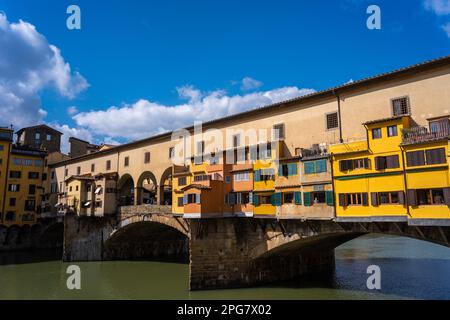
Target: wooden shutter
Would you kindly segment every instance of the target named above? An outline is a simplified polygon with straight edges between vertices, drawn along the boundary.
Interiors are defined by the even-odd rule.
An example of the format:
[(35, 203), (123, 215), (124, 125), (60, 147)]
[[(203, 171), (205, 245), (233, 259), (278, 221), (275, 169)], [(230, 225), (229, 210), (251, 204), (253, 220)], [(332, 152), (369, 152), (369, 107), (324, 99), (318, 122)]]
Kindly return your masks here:
[(283, 176), (283, 166), (281, 163), (279, 166), (278, 172), (278, 176), (281, 176), (279, 177)]
[(315, 166), (313, 161), (307, 161), (309, 162), (305, 162), (304, 165), (305, 174), (311, 174), (315, 173)]
[(344, 194), (339, 194), (339, 206), (343, 207), (347, 206), (346, 201), (346, 195)]
[(340, 170), (341, 171), (347, 171), (348, 169), (347, 160), (341, 160), (340, 162), (339, 160)]
[(297, 163), (292, 163), (288, 164), (288, 176), (298, 175), (297, 174)]
[(444, 188), (443, 191), (445, 204), (450, 207), (450, 188)]
[(416, 190), (407, 190), (407, 194), (408, 204), (410, 206), (417, 206), (417, 197)]
[(378, 206), (378, 194), (376, 192), (372, 192), (371, 195), (371, 200), (372, 206)]
[(368, 158), (364, 158), (363, 160), (363, 164), (364, 168), (367, 168), (365, 169), (369, 168), (369, 159)]
[(253, 195), (253, 205), (255, 206), (259, 206), (260, 204), (260, 196), (258, 195)]
[(236, 204), (236, 194), (234, 193), (230, 193), (229, 196), (229, 204), (232, 205)]
[(282, 194), (281, 192), (279, 193), (274, 193), (271, 197), (271, 204), (274, 206), (281, 206), (282, 204)]
[(403, 204), (401, 205), (405, 204), (405, 195), (403, 191), (399, 191), (398, 194), (399, 204)]
[(362, 196), (362, 205), (365, 206), (369, 206), (368, 197), (368, 193), (363, 193), (361, 194)]
[(257, 182), (261, 181), (261, 172), (260, 170), (256, 170), (254, 173), (254, 181)]
[(302, 203), (301, 192), (294, 192), (294, 201), (296, 205), (301, 205)]
[(316, 160), (316, 173), (322, 173), (327, 171), (327, 161), (326, 159)]
[(333, 191), (326, 191), (326, 202), (328, 206), (333, 206), (334, 204), (334, 198)]
[(309, 192), (304, 192), (303, 194), (304, 198), (304, 202), (303, 200), (304, 206), (311, 206), (311, 193)]
[(395, 156), (390, 156), (386, 157), (386, 168), (391, 169), (395, 168), (399, 168), (399, 159), (398, 155), (393, 155)]

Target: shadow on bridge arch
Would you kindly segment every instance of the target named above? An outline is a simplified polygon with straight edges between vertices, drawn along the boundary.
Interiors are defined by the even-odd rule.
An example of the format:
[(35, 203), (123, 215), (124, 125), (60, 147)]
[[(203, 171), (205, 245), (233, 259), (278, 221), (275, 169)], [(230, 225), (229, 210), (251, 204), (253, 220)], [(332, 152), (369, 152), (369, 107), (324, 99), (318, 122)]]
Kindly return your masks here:
[(157, 201), (158, 195), (158, 185), (157, 180), (154, 174), (150, 171), (146, 171), (141, 174), (139, 178), (136, 186), (137, 192), (137, 205), (146, 204), (157, 204), (158, 200)]
[(188, 234), (178, 222), (174, 221), (169, 221), (167, 217), (159, 216), (149, 216), (145, 217), (135, 216), (122, 221), (118, 228), (110, 236), (104, 243), (104, 258), (110, 260), (139, 260), (168, 261), (189, 263), (189, 241)]
[(120, 177), (120, 178), (117, 184), (118, 196), (118, 201), (120, 206), (125, 206), (134, 205), (135, 195), (135, 186), (134, 181), (131, 175), (129, 174), (125, 174)]

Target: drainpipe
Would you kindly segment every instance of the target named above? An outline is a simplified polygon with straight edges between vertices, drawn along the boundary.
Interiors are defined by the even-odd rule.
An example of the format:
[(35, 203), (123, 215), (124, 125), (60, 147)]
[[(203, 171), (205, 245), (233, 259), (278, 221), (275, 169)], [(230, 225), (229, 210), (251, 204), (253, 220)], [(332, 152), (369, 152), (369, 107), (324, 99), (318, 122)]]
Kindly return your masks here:
[(406, 165), (405, 158), (404, 156), (405, 152), (402, 146), (400, 146), (402, 159), (403, 171), (403, 176), (405, 188), (405, 204), (407, 209), (407, 213), (410, 218), (411, 216), (408, 201), (408, 189), (406, 171)]
[(342, 143), (344, 142), (343, 138), (342, 129), (342, 125), (341, 110), (340, 97), (338, 93), (333, 89), (332, 94), (336, 97), (337, 101), (338, 111), (339, 131), (339, 139), (340, 143)]
[(331, 174), (332, 190), (334, 199), (333, 200), (333, 206), (334, 214), (334, 218), (337, 219), (337, 201), (338, 199), (337, 194), (335, 188), (334, 170), (333, 163), (333, 153), (331, 153), (330, 156)]
[(8, 188), (9, 167), (10, 157), (12, 149), (12, 140), (10, 144), (9, 143), (9, 148), (6, 161), (5, 183), (3, 195), (2, 213), (1, 220), (2, 224), (4, 224), (5, 214), (6, 200), (7, 186)]

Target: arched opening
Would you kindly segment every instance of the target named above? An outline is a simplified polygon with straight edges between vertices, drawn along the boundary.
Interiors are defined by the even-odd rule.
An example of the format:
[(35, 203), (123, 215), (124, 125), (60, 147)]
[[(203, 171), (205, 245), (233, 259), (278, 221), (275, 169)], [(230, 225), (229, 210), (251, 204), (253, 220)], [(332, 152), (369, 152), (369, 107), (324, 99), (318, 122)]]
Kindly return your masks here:
[(105, 243), (104, 250), (104, 258), (114, 260), (142, 260), (165, 261), (169, 261), (189, 263), (189, 242), (188, 237), (177, 229), (161, 223), (150, 221), (143, 221), (129, 224), (117, 230)]
[(118, 198), (119, 206), (127, 206), (134, 205), (135, 199), (135, 192), (134, 194), (135, 187), (133, 178), (129, 174), (125, 174), (119, 179), (118, 184)]
[[(46, 228), (43, 233), (40, 236), (38, 242), (38, 246), (42, 248), (57, 248), (62, 247), (63, 243), (64, 233), (64, 224), (61, 222), (57, 223), (55, 223)], [(38, 230), (34, 231), (37, 232)]]
[(160, 191), (161, 198), (159, 203), (162, 205), (172, 205), (172, 167), (168, 167), (164, 172), (161, 177), (160, 186), (161, 190)]
[(147, 171), (142, 173), (138, 181), (137, 188), (138, 194), (137, 192), (138, 198), (137, 205), (144, 204), (157, 204), (157, 189), (158, 187), (156, 178), (152, 172)]

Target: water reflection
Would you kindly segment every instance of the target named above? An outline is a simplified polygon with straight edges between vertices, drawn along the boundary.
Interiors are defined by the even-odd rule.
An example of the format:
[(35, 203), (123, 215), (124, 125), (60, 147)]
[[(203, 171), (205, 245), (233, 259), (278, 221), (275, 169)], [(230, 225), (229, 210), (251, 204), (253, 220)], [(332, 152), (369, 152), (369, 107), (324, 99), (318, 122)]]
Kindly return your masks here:
[[(56, 252), (37, 253), (0, 254), (0, 299), (394, 299), (400, 298), (427, 299), (450, 299), (450, 249), (428, 243), (410, 239), (388, 236), (369, 235), (351, 241), (336, 249), (336, 268), (333, 274), (306, 277), (292, 281), (254, 288), (189, 292), (188, 287), (188, 264), (140, 261), (122, 261), (78, 263), (82, 271), (82, 291), (70, 291), (66, 289), (66, 268), (70, 264), (59, 262), (60, 253)], [(369, 265), (378, 265), (381, 269), (381, 291), (371, 291), (366, 288), (367, 275), (366, 270)]]

